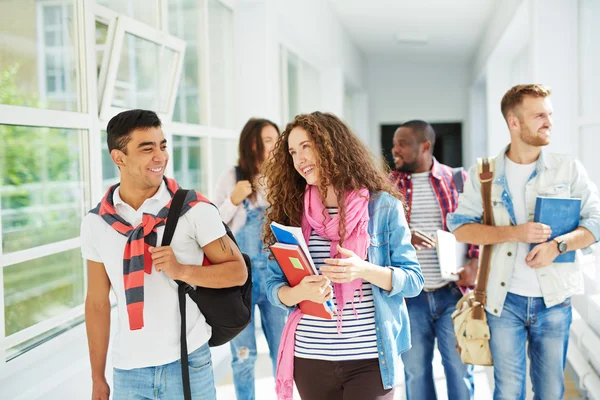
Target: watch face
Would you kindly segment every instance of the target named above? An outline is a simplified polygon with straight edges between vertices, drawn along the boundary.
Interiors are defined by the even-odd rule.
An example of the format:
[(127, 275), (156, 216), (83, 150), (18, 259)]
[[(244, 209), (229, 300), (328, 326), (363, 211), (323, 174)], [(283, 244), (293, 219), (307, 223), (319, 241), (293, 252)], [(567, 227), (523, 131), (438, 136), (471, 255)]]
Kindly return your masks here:
[(566, 252), (567, 248), (567, 244), (564, 242), (560, 242), (559, 244), (558, 242), (558, 247), (559, 251), (561, 254), (565, 252)]

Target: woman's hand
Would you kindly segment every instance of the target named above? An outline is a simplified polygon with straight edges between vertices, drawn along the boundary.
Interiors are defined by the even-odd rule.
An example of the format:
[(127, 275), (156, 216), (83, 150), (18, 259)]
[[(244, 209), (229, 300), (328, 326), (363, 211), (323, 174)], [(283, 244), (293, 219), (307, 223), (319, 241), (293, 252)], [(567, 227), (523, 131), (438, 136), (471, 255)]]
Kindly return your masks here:
[(244, 180), (237, 182), (233, 192), (230, 197), (231, 202), (236, 206), (243, 202), (246, 198), (252, 194), (253, 188), (251, 183), (247, 180)]
[(296, 292), (300, 299), (310, 301), (321, 304), (332, 298), (332, 288), (329, 279), (321, 275), (309, 275), (304, 277), (302, 281), (298, 285), (293, 288)]
[(352, 281), (356, 279), (365, 279), (365, 273), (369, 268), (370, 264), (356, 255), (355, 253), (338, 245), (337, 248), (338, 252), (343, 256), (348, 257), (341, 259), (327, 259), (323, 261), (327, 264), (319, 269), (321, 273), (335, 283), (343, 283)]

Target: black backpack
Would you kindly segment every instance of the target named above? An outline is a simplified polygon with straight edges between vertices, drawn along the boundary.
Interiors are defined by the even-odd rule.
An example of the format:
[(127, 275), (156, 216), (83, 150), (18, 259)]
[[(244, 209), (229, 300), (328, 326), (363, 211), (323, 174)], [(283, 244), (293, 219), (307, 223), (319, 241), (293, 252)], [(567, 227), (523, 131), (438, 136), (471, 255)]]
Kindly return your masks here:
[[(179, 303), (181, 322), (181, 355), (182, 375), (185, 400), (191, 400), (191, 393), (189, 379), (188, 358), (186, 328), (186, 303), (185, 298), (186, 292), (196, 304), (212, 329), (212, 334), (208, 344), (212, 347), (227, 343), (240, 333), (249, 323), (251, 319), (252, 291), (252, 279), (251, 262), (249, 256), (242, 253), (248, 273), (248, 277), (244, 285), (228, 288), (216, 289), (200, 287), (196, 288), (182, 281), (176, 281), (178, 285)], [(170, 245), (185, 198), (189, 191), (180, 189), (174, 195), (168, 214), (162, 242), (162, 246)], [(235, 238), (227, 224), (223, 223), (227, 234), (237, 246)]]

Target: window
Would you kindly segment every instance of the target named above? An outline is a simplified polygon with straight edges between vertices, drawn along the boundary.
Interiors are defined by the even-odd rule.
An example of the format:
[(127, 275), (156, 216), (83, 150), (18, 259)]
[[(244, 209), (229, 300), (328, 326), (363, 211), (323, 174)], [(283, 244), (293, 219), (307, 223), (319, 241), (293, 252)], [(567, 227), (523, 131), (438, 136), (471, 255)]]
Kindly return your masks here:
[(234, 88), (233, 84), (234, 66), (233, 13), (231, 9), (218, 0), (208, 0), (208, 31), (209, 47), (210, 99), (211, 125), (224, 128), (233, 128), (234, 122)]
[(596, 22), (600, 16), (600, 2), (593, 0), (580, 0), (579, 17), (580, 64), (580, 115), (587, 118), (588, 116), (597, 115), (600, 111), (600, 100), (598, 93), (600, 90), (600, 77), (597, 72), (600, 68), (600, 43), (597, 39), (600, 35), (600, 27)]
[(206, 123), (206, 115), (208, 111), (205, 105), (206, 99), (205, 78), (203, 80), (205, 47), (202, 40), (207, 36), (202, 34), (202, 30), (197, 27), (203, 23), (203, 11), (200, 1), (169, 0), (169, 33), (186, 41), (186, 49), (173, 118), (174, 121), (193, 124)]
[(320, 75), (318, 70), (310, 64), (300, 59), (297, 55), (281, 46), (282, 108), (282, 116), (284, 123), (290, 121), (297, 115), (303, 113), (309, 113), (320, 109)]
[(96, 3), (112, 10), (118, 13), (132, 18), (155, 28), (159, 28), (159, 1), (155, 0), (96, 0)]
[(73, 19), (73, 0), (49, 1), (22, 0), (18, 2), (0, 2), (0, 15), (7, 16), (0, 27), (3, 42), (0, 51), (0, 103), (5, 104), (59, 110), (81, 111), (80, 96), (78, 83), (79, 75)]
[(181, 70), (181, 65), (185, 48), (185, 42), (173, 36), (168, 35), (124, 16), (118, 16), (117, 21), (114, 42), (112, 46), (100, 112), (101, 119), (107, 120), (119, 112), (127, 109), (140, 108), (155, 110), (161, 118), (167, 121), (171, 119), (177, 85)]
[(186, 189), (194, 189), (206, 195), (208, 192), (208, 180), (206, 176), (205, 157), (201, 152), (206, 148), (205, 139), (197, 137), (190, 137), (178, 135), (173, 135), (173, 144), (171, 147), (171, 155), (174, 171), (174, 176), (180, 186)]

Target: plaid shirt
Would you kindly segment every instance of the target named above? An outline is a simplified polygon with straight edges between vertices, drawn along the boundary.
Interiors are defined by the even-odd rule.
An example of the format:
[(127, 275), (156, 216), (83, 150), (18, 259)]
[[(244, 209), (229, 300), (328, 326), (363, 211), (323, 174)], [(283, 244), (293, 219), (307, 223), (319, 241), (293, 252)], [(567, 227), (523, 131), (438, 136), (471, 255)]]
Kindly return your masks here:
[[(455, 211), (458, 205), (458, 192), (454, 183), (452, 171), (451, 167), (439, 163), (434, 156), (433, 163), (430, 175), (430, 181), (440, 207), (443, 226), (446, 231), (449, 231), (447, 226), (446, 219), (447, 214)], [(407, 173), (397, 171), (393, 171), (390, 175), (391, 180), (398, 188), (405, 198), (407, 209), (407, 213), (406, 217), (409, 224), (410, 224), (412, 205), (412, 184), (411, 175)], [(467, 255), (470, 259), (479, 257), (479, 245), (469, 245)], [(463, 170), (463, 180), (466, 181), (468, 174)]]

